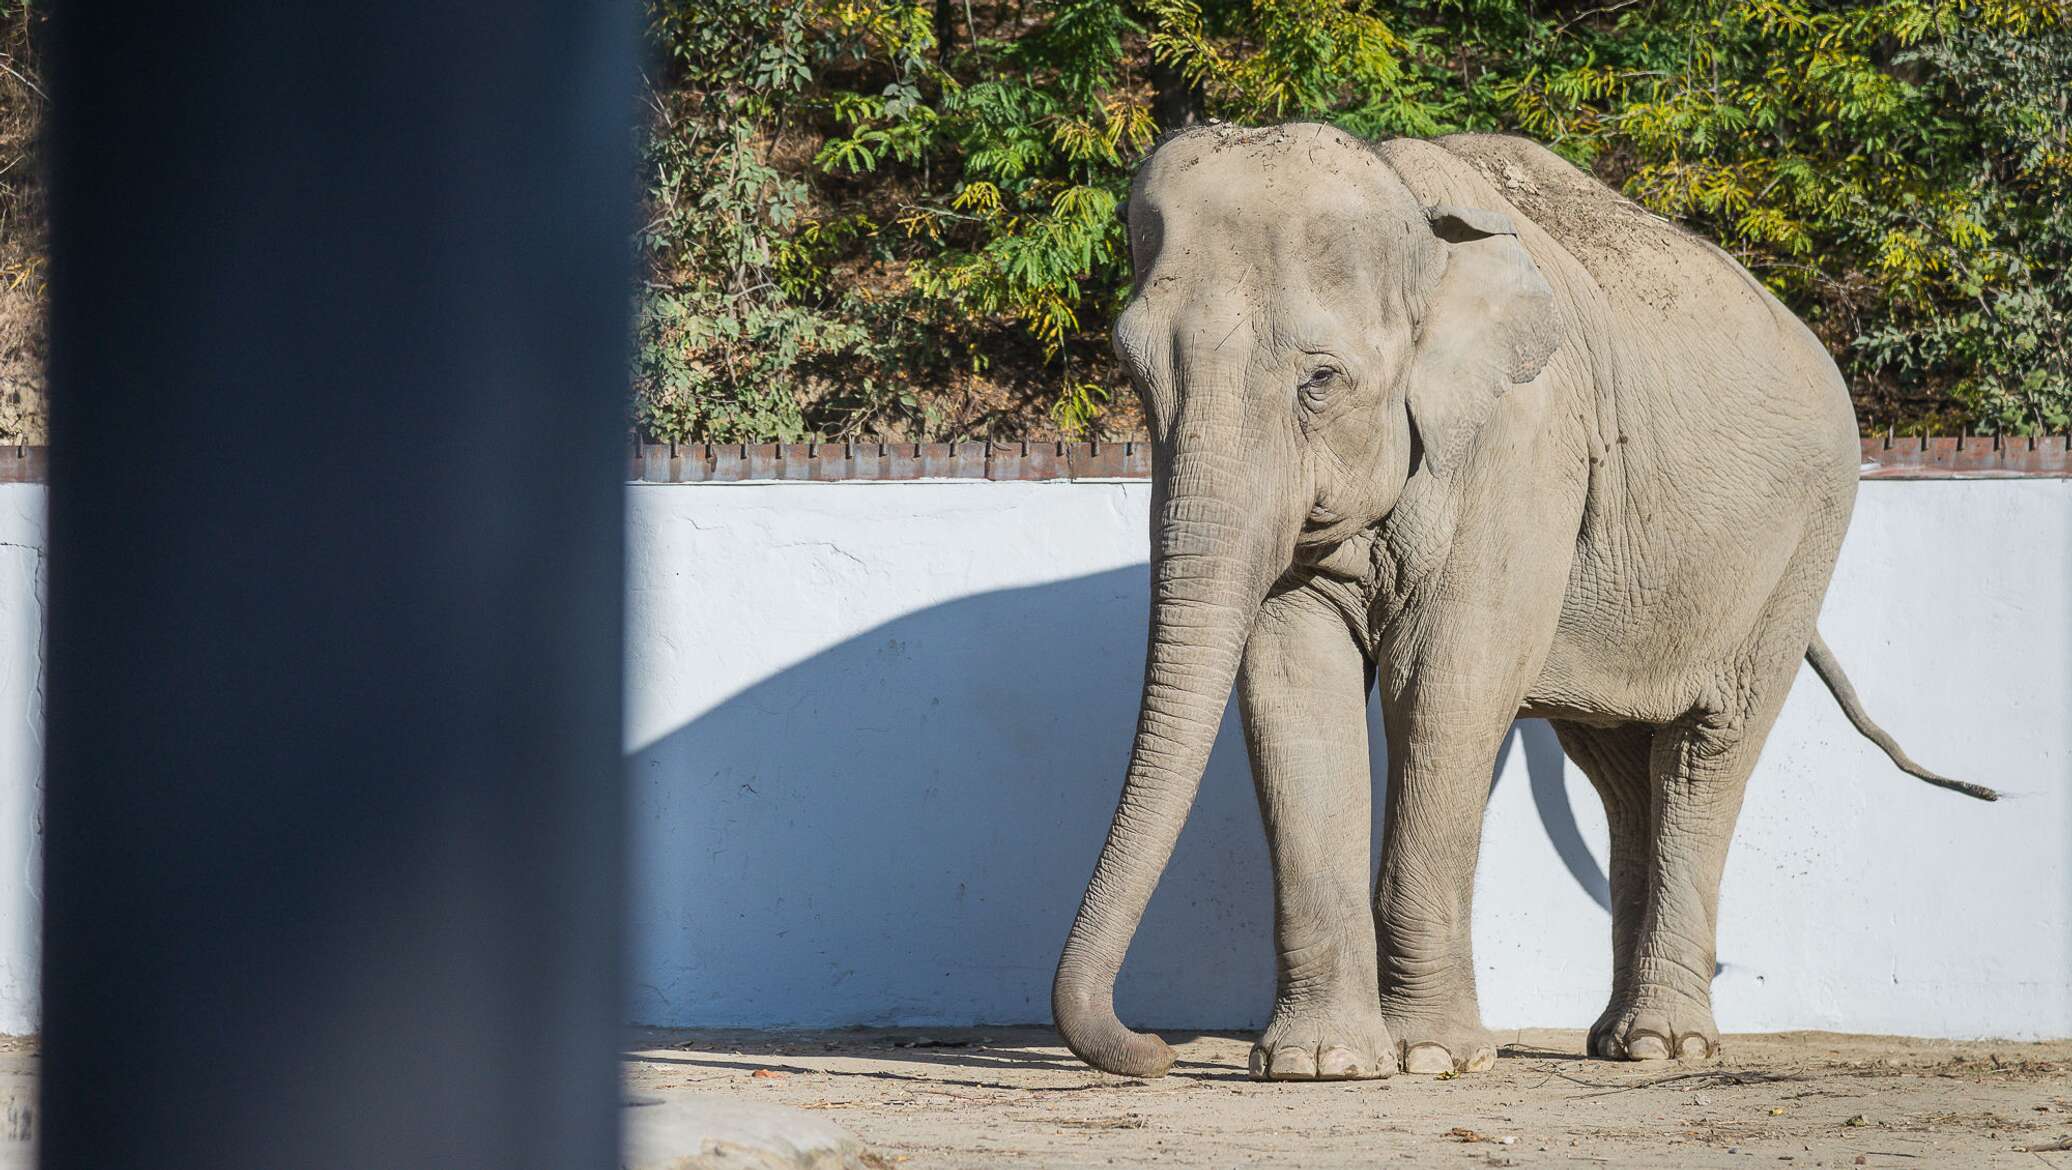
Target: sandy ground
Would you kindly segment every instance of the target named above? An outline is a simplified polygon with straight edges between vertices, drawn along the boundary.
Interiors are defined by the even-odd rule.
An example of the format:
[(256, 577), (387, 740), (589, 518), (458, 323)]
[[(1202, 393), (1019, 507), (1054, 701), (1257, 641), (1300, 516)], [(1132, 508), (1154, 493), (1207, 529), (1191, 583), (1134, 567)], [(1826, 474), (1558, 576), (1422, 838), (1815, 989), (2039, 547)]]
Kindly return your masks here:
[[(2072, 1043), (1969, 1043), (1812, 1033), (1731, 1036), (1716, 1062), (1641, 1066), (1582, 1059), (1580, 1032), (1532, 1030), (1511, 1034), (1494, 1071), (1448, 1079), (1400, 1076), (1384, 1082), (1260, 1084), (1243, 1074), (1249, 1036), (1170, 1034), (1180, 1057), (1169, 1077), (1147, 1083), (1097, 1074), (1070, 1057), (1046, 1028), (977, 1030), (794, 1032), (643, 1031), (630, 1044), (624, 1064), (629, 1093), (662, 1097), (696, 1093), (816, 1111), (866, 1142), (873, 1166), (915, 1170), (983, 1170), (998, 1167), (1533, 1167), (2050, 1167), (2072, 1170)], [(0, 1039), (0, 1170), (27, 1170), (33, 1164), (34, 1042)]]
[(1582, 1059), (1580, 1031), (1532, 1030), (1509, 1034), (1495, 1070), (1448, 1079), (1401, 1076), (1383, 1082), (1261, 1084), (1244, 1076), (1249, 1036), (1173, 1034), (1179, 1060), (1168, 1077), (1145, 1083), (1095, 1073), (1070, 1056), (1047, 1029), (797, 1032), (650, 1031), (638, 1034), (625, 1060), (629, 1089), (722, 1094), (819, 1111), (862, 1139), (885, 1164), (915, 1170), (1008, 1167), (1486, 1166), (1749, 1167), (1760, 1165), (1914, 1167), (1991, 1166), (2072, 1168), (2072, 1044), (1970, 1043), (1812, 1033), (1731, 1036), (1720, 1059), (1702, 1063), (1636, 1065)]
[(0, 1036), (0, 1170), (33, 1170), (35, 1147), (37, 1043), (32, 1038)]

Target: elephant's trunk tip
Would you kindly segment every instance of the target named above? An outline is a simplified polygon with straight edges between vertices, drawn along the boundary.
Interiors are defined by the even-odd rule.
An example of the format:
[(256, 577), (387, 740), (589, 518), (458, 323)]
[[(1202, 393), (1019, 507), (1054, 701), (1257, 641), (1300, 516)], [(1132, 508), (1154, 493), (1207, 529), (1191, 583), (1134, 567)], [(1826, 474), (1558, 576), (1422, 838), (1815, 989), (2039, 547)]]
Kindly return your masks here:
[(1172, 1049), (1157, 1035), (1132, 1031), (1122, 1024), (1113, 1009), (1112, 992), (1096, 994), (1086, 990), (1061, 969), (1053, 990), (1052, 1004), (1054, 1021), (1069, 1050), (1099, 1071), (1133, 1078), (1148, 1079), (1164, 1076), (1174, 1061)]

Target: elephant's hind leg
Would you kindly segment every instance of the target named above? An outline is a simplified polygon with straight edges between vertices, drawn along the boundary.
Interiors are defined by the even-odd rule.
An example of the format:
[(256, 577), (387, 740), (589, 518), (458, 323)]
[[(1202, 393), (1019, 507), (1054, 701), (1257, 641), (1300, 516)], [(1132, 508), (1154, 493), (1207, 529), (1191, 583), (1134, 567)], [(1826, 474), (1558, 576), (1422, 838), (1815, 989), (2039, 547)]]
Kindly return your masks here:
[(1588, 776), (1605, 806), (1610, 838), (1609, 875), (1613, 981), (1608, 1006), (1591, 1028), (1586, 1049), (1593, 1055), (1611, 1055), (1606, 1045), (1608, 1030), (1629, 1002), (1633, 987), (1634, 954), (1646, 907), (1649, 875), (1653, 865), (1650, 763), (1656, 727), (1632, 723), (1608, 729), (1555, 720), (1553, 726), (1566, 754)]
[(1371, 778), (1366, 721), (1367, 664), (1341, 613), (1319, 594), (1300, 588), (1269, 598), (1248, 641), (1238, 683), (1245, 733), (1272, 860), (1275, 894), (1277, 990), (1272, 1020), (1250, 1055), (1253, 1076), (1272, 1079), (1339, 1079), (1389, 1076), (1397, 1058), (1379, 1007), (1375, 952), (1367, 907), (1371, 826)]
[(1595, 1035), (1595, 1054), (1627, 1059), (1703, 1058), (1718, 1052), (1718, 1032), (1712, 1009), (1711, 984), (1715, 972), (1718, 893), (1729, 845), (1749, 776), (1780, 705), (1788, 678), (1769, 689), (1776, 697), (1745, 706), (1737, 714), (1698, 713), (1658, 730), (1651, 751), (1653, 857), (1648, 873), (1646, 903), (1635, 945), (1626, 994)]

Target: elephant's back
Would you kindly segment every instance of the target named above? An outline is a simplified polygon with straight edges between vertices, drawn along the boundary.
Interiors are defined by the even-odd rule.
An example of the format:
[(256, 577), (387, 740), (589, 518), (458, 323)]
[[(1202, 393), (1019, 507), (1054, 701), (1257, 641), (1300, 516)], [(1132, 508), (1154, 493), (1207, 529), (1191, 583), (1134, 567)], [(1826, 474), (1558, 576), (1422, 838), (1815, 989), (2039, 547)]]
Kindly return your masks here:
[[(1702, 325), (1707, 331), (1744, 324), (1800, 324), (1744, 268), (1708, 241), (1655, 214), (1530, 139), (1510, 135), (1464, 134), (1435, 139), (1435, 144), (1469, 166), (1502, 197), (1551, 238), (1623, 314), (1639, 313), (1676, 326)], [(1819, 342), (1808, 333), (1802, 340), (1819, 349)]]
[(1637, 255), (1653, 253), (1673, 262), (1697, 240), (1671, 222), (1645, 209), (1529, 138), (1497, 134), (1460, 134), (1434, 139), (1434, 144), (1474, 169), (1497, 192), (1568, 251), (1578, 264), (1594, 275), (1629, 267)]
[(1630, 423), (1677, 429), (1688, 439), (1711, 435), (1736, 447), (1762, 440), (1794, 455), (1800, 472), (1853, 490), (1857, 458), (1855, 418), (1846, 383), (1823, 343), (1736, 260), (1708, 241), (1645, 209), (1531, 140), (1509, 135), (1463, 134), (1432, 142), (1531, 222), (1557, 255), (1536, 258), (1566, 270), (1557, 284), (1591, 347), (1591, 377), (1620, 431), (1631, 432)]

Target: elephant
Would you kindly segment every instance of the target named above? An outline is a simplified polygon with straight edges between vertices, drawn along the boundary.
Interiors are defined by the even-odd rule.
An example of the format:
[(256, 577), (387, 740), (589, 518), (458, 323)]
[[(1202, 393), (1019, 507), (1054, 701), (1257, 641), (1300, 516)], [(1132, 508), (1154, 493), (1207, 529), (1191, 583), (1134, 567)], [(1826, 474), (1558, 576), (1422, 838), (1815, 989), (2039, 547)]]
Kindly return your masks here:
[[(1124, 208), (1134, 285), (1113, 327), (1113, 346), (1143, 403), (1152, 452), (1151, 609), (1140, 709), (1118, 806), (1056, 968), (1052, 1016), (1070, 1051), (1099, 1070), (1136, 1077), (1161, 1076), (1173, 1058), (1164, 1041), (1118, 1021), (1112, 993), (1125, 954), (1189, 811), (1234, 687), (1273, 867), (1276, 1002), (1249, 1060), (1253, 1077), (1300, 1080), (1482, 1071), (1496, 1058), (1477, 1000), (1469, 925), (1481, 822), (1499, 746), (1515, 718), (1544, 718), (1603, 800), (1610, 829), (1612, 989), (1587, 1041), (1590, 1055), (1632, 1060), (1706, 1057), (1719, 1045), (1711, 998), (1719, 883), (1747, 779), (1801, 662), (1810, 663), (1859, 730), (1914, 776), (1988, 800), (1993, 792), (1921, 769), (1869, 718), (1815, 624), (1858, 488), (1859, 432), (1845, 380), (1818, 338), (1732, 258), (1522, 137), (1477, 134), (1370, 142), (1324, 124), (1206, 125), (1165, 137), (1138, 167)], [(1388, 763), (1379, 874), (1370, 870), (1371, 792), (1366, 707), (1378, 688)]]

